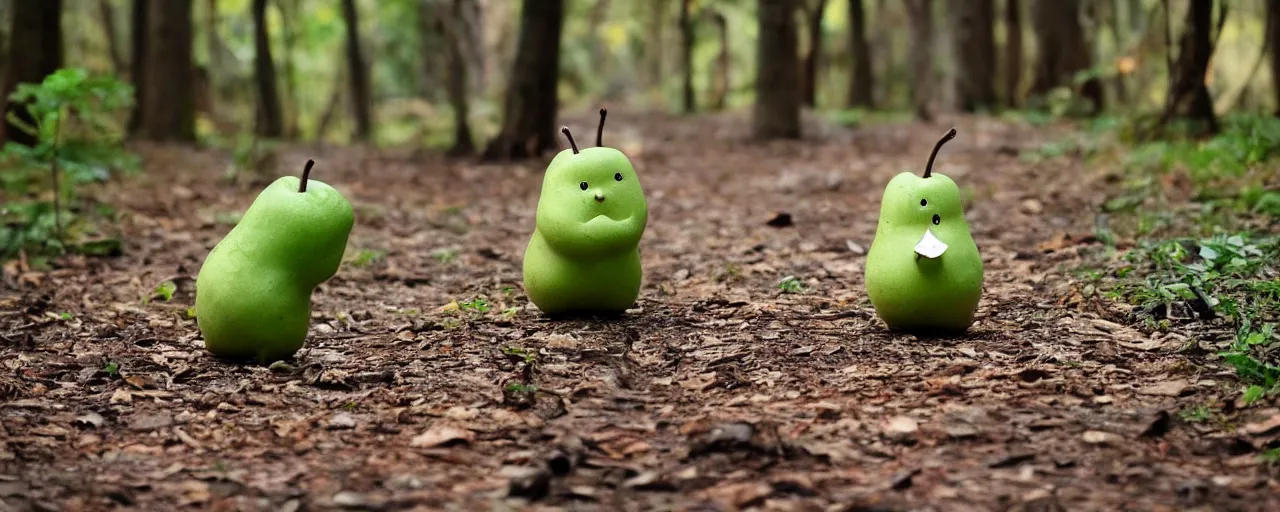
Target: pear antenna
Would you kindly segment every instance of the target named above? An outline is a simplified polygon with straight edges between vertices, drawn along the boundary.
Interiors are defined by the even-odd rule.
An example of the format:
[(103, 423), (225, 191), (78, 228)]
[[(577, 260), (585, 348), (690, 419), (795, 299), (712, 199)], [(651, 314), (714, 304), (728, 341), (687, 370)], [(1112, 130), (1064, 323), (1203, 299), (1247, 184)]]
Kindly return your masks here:
[(931, 176), (933, 164), (936, 156), (942, 146), (956, 136), (957, 132), (955, 128), (951, 128), (936, 144), (933, 149), (927, 164), (926, 169), (923, 175), (923, 178), (930, 178)]
[(562, 126), (561, 131), (567, 139), (572, 149), (574, 154), (578, 154), (579, 150), (572, 136), (568, 127), (566, 126)]
[(309, 175), (314, 165), (314, 160), (308, 159), (301, 177), (300, 182), (298, 193), (305, 193), (307, 188), (307, 184), (309, 177)]
[(600, 115), (600, 120), (597, 131), (596, 143), (598, 147), (602, 147), (602, 136), (606, 118), (607, 114), (607, 108), (601, 107), (599, 111)]

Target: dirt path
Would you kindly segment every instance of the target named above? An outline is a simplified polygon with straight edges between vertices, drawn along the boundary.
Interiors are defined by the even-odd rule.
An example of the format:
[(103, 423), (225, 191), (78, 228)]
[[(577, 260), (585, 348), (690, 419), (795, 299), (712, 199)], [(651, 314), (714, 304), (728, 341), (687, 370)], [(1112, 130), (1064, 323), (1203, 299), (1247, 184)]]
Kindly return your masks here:
[[(1077, 163), (1022, 164), (1016, 154), (1050, 132), (986, 119), (952, 119), (961, 134), (941, 155), (935, 171), (951, 176), (974, 197), (967, 216), (986, 262), (986, 291), (969, 337), (927, 340), (887, 333), (877, 322), (862, 289), (863, 250), (872, 242), (882, 186), (898, 171), (921, 171), (929, 149), (947, 125), (874, 126), (853, 131), (810, 124), (815, 141), (759, 145), (743, 142), (741, 116), (679, 120), (619, 112), (611, 115), (609, 141), (631, 154), (650, 200), (650, 226), (642, 245), (646, 281), (637, 310), (616, 321), (543, 320), (520, 292), (520, 265), (544, 164), (480, 166), (403, 153), (297, 148), (281, 151), (271, 178), (316, 157), (316, 178), (339, 186), (357, 206), (352, 258), (315, 296), (312, 336), (292, 368), (271, 369), (223, 364), (204, 355), (189, 308), (194, 277), (207, 250), (230, 228), (225, 215), (243, 209), (266, 181), (219, 182), (228, 161), (213, 154), (150, 148), (147, 173), (110, 190), (126, 219), (126, 257), (69, 261), (63, 269), (11, 278), (0, 308), (0, 510), (173, 509), (178, 506), (232, 510), (427, 509), (502, 510), (533, 505), (588, 510), (714, 509), (839, 510), (959, 510), (1280, 509), (1280, 483), (1255, 454), (1275, 410), (1253, 410), (1225, 424), (1183, 422), (1177, 412), (1199, 404), (1232, 402), (1239, 392), (1228, 371), (1187, 362), (1181, 336), (1149, 336), (1068, 301), (1071, 270), (1083, 235), (1091, 232), (1099, 175)], [(141, 301), (166, 279), (179, 285), (172, 301)], [(440, 309), (478, 296), (486, 298), (487, 313)], [(523, 378), (537, 387), (536, 399), (503, 389)], [(802, 281), (802, 293), (781, 293), (776, 283), (786, 275)], [(775, 210), (792, 214), (794, 226), (769, 226)], [(569, 125), (585, 132), (594, 120), (579, 115)]]

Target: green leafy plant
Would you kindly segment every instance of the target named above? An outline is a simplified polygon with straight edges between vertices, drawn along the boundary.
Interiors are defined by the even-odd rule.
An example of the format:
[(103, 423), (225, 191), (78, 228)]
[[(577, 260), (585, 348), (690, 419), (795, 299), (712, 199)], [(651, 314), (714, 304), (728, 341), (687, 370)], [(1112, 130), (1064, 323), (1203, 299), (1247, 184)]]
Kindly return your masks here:
[(537, 352), (534, 350), (516, 346), (506, 346), (501, 349), (502, 353), (510, 358), (514, 359), (527, 365), (534, 365), (537, 360)]
[[(7, 121), (36, 140), (32, 146), (9, 142), (0, 151), (0, 184), (5, 196), (4, 206), (0, 208), (0, 260), (7, 260), (22, 252), (35, 256), (54, 255), (80, 248), (77, 235), (94, 230), (94, 226), (80, 222), (73, 209), (65, 208), (66, 200), (75, 198), (78, 188), (87, 183), (105, 181), (113, 171), (129, 171), (138, 168), (138, 158), (123, 149), (121, 132), (115, 124), (115, 113), (132, 105), (134, 89), (110, 76), (92, 76), (83, 69), (69, 68), (56, 71), (39, 84), (20, 83), (7, 100), (20, 108), (9, 113)], [(51, 202), (36, 198), (46, 182), (51, 192)], [(118, 244), (107, 253), (118, 251)]]
[(1185, 421), (1191, 423), (1199, 423), (1207, 421), (1212, 417), (1212, 410), (1207, 406), (1201, 405), (1193, 408), (1183, 410), (1179, 412), (1179, 417)]
[(486, 299), (482, 297), (476, 297), (466, 301), (461, 301), (457, 303), (460, 310), (483, 314), (490, 310), (490, 305)]
[(776, 287), (784, 293), (802, 293), (805, 289), (803, 284), (799, 279), (794, 276), (786, 276), (779, 280)]
[(387, 252), (383, 250), (365, 248), (361, 248), (350, 261), (353, 266), (360, 267), (367, 267), (385, 258)]

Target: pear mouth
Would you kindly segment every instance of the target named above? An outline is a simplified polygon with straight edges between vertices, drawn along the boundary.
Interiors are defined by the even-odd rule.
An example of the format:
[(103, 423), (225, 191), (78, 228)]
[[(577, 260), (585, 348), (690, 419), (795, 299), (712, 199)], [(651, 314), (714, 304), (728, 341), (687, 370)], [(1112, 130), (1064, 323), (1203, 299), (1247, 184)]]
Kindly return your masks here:
[(940, 240), (932, 233), (931, 229), (926, 229), (924, 234), (914, 248), (917, 260), (922, 257), (930, 259), (937, 259), (947, 250), (948, 245)]
[(606, 198), (603, 194), (596, 194), (594, 197), (595, 201), (599, 203), (604, 202)]

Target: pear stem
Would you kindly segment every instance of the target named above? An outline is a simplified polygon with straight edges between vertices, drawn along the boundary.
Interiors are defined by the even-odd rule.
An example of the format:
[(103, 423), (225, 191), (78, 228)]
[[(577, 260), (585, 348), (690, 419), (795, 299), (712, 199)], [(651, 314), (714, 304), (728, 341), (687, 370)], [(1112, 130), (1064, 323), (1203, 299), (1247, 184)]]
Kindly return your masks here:
[(936, 144), (933, 149), (927, 164), (926, 169), (923, 175), (923, 178), (931, 178), (932, 169), (936, 156), (943, 145), (954, 138), (957, 134), (956, 128), (951, 128)]
[(606, 118), (607, 114), (607, 108), (601, 107), (599, 111), (600, 115), (600, 120), (597, 131), (596, 143), (598, 147), (602, 147), (602, 136)]
[(314, 165), (314, 160), (309, 159), (305, 165), (304, 170), (300, 179), (300, 183), (298, 193), (304, 193), (306, 192), (309, 175)]
[(562, 126), (561, 131), (567, 139), (571, 147), (574, 154), (578, 154), (579, 150), (569, 129), (567, 126)]

